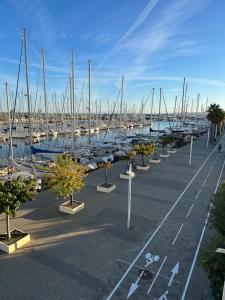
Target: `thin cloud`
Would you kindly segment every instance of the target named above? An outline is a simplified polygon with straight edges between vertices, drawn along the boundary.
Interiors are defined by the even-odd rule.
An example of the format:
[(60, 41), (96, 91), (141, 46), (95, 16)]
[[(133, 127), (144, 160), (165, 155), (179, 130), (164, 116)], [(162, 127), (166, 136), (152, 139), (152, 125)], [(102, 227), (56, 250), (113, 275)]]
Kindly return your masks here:
[(152, 11), (159, 1), (160, 0), (151, 0), (149, 3), (140, 14), (136, 20), (130, 27), (127, 31), (119, 40), (113, 47), (106, 55), (103, 59), (99, 64), (96, 69), (97, 71), (109, 57), (112, 52), (126, 39), (134, 33), (142, 24)]

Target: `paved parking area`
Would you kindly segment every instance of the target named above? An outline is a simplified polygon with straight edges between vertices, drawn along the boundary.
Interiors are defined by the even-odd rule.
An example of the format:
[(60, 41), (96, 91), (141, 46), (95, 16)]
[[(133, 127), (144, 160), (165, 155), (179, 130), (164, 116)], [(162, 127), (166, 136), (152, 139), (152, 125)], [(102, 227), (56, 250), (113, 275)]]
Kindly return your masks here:
[[(126, 231), (127, 213), (127, 199), (128, 181), (119, 179), (119, 175), (125, 168), (126, 162), (117, 162), (109, 171), (109, 181), (117, 185), (116, 190), (109, 194), (101, 193), (96, 191), (96, 185), (102, 183), (104, 179), (104, 170), (98, 170), (89, 174), (86, 185), (83, 191), (77, 195), (77, 199), (85, 202), (85, 209), (73, 216), (58, 212), (58, 205), (63, 201), (48, 192), (42, 192), (34, 202), (26, 204), (20, 209), (16, 218), (12, 221), (12, 225), (31, 234), (31, 243), (11, 256), (0, 253), (0, 264), (1, 300), (10, 299), (73, 299), (77, 300), (124, 299), (167, 299), (208, 300), (212, 298), (206, 277), (199, 267), (198, 262), (190, 273), (208, 213), (212, 193), (214, 192), (220, 176), (220, 180), (225, 180), (225, 172), (221, 172), (225, 157), (225, 153), (213, 151), (213, 145), (206, 149), (206, 138), (202, 137), (193, 143), (192, 167), (188, 165), (190, 145), (185, 146), (157, 165), (152, 165), (148, 171), (136, 171), (136, 176), (132, 183), (132, 196), (131, 231)], [(141, 279), (139, 275), (142, 269), (150, 270), (153, 276), (147, 280)], [(5, 231), (4, 216), (0, 215), (0, 231)], [(164, 294), (168, 298), (161, 298)]]

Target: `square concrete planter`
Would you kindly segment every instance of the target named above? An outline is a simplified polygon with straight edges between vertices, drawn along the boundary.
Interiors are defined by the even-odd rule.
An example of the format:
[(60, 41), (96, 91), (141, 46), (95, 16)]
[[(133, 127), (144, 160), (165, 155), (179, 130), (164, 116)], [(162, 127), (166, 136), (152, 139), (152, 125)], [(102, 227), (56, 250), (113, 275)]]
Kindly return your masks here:
[(59, 211), (61, 211), (61, 212), (73, 215), (75, 214), (84, 208), (84, 202), (74, 201), (72, 202), (74, 203), (72, 207), (70, 204), (70, 201), (66, 201), (66, 202), (60, 205), (59, 207)]
[(135, 168), (139, 169), (137, 170), (141, 170), (145, 171), (149, 169), (150, 167), (150, 165), (147, 165), (143, 166), (139, 165)]
[(97, 191), (102, 192), (109, 193), (116, 189), (116, 185), (112, 184), (108, 184), (104, 183), (102, 184), (97, 186)]
[(170, 157), (170, 154), (168, 153), (166, 154), (160, 154), (161, 159), (162, 158), (166, 158)]
[(159, 159), (150, 159), (149, 162), (155, 164), (159, 164), (161, 161), (160, 157)]
[(14, 252), (18, 249), (22, 247), (30, 241), (30, 235), (19, 230), (15, 229), (12, 231), (11, 232), (11, 239), (8, 243), (7, 239), (4, 240), (4, 235), (6, 238), (6, 234), (2, 235), (0, 235), (0, 250), (8, 254), (10, 254)]
[[(129, 175), (126, 173), (121, 173), (120, 176), (121, 179), (129, 179)], [(131, 175), (132, 180), (135, 176), (135, 174), (133, 171), (131, 174)]]
[(173, 154), (176, 153), (176, 149), (171, 149), (167, 151), (169, 154)]

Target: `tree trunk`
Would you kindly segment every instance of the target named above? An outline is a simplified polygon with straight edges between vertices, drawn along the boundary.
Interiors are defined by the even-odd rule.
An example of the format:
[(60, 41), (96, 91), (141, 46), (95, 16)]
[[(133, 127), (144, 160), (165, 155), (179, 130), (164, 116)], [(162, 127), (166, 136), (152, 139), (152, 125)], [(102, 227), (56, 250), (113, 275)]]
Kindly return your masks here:
[(6, 214), (6, 222), (7, 236), (8, 240), (12, 239), (11, 238), (10, 223), (10, 219), (9, 214)]
[(71, 194), (71, 198), (70, 203), (72, 207), (74, 201), (73, 196), (73, 190)]
[(142, 164), (144, 167), (144, 154), (142, 154)]

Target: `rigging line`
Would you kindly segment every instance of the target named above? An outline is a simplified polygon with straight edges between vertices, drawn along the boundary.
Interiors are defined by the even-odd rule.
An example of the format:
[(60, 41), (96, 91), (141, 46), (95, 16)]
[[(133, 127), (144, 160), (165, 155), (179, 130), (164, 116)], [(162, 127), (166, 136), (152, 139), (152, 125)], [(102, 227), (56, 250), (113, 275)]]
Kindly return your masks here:
[(34, 103), (34, 107), (33, 111), (35, 114), (36, 106), (37, 99), (39, 88), (40, 77), (41, 65), (42, 59), (42, 55), (41, 55), (39, 67), (38, 72), (38, 77), (36, 91)]
[[(109, 131), (109, 127), (113, 117), (117, 103), (121, 92), (121, 88), (120, 88), (118, 93), (116, 101), (115, 101), (112, 113), (110, 117), (110, 119), (108, 123), (108, 129)], [(104, 142), (107, 132), (106, 130), (103, 140), (103, 142)]]
[(17, 77), (16, 90), (13, 109), (12, 124), (11, 129), (11, 133), (12, 135), (12, 131), (14, 124), (15, 119), (15, 115), (17, 100), (18, 90), (19, 84), (20, 74), (21, 66), (22, 58), (23, 50), (24, 40), (22, 37), (21, 47), (20, 54), (19, 63)]
[(66, 87), (65, 92), (63, 95), (63, 102), (62, 105), (63, 103), (62, 112), (64, 108), (65, 110), (65, 103), (68, 90), (70, 78), (72, 64), (70, 64), (70, 66), (68, 74)]
[(163, 100), (166, 112), (168, 119), (169, 125), (172, 132), (172, 128), (171, 123), (169, 117), (167, 108), (164, 95), (163, 90), (162, 92)]

